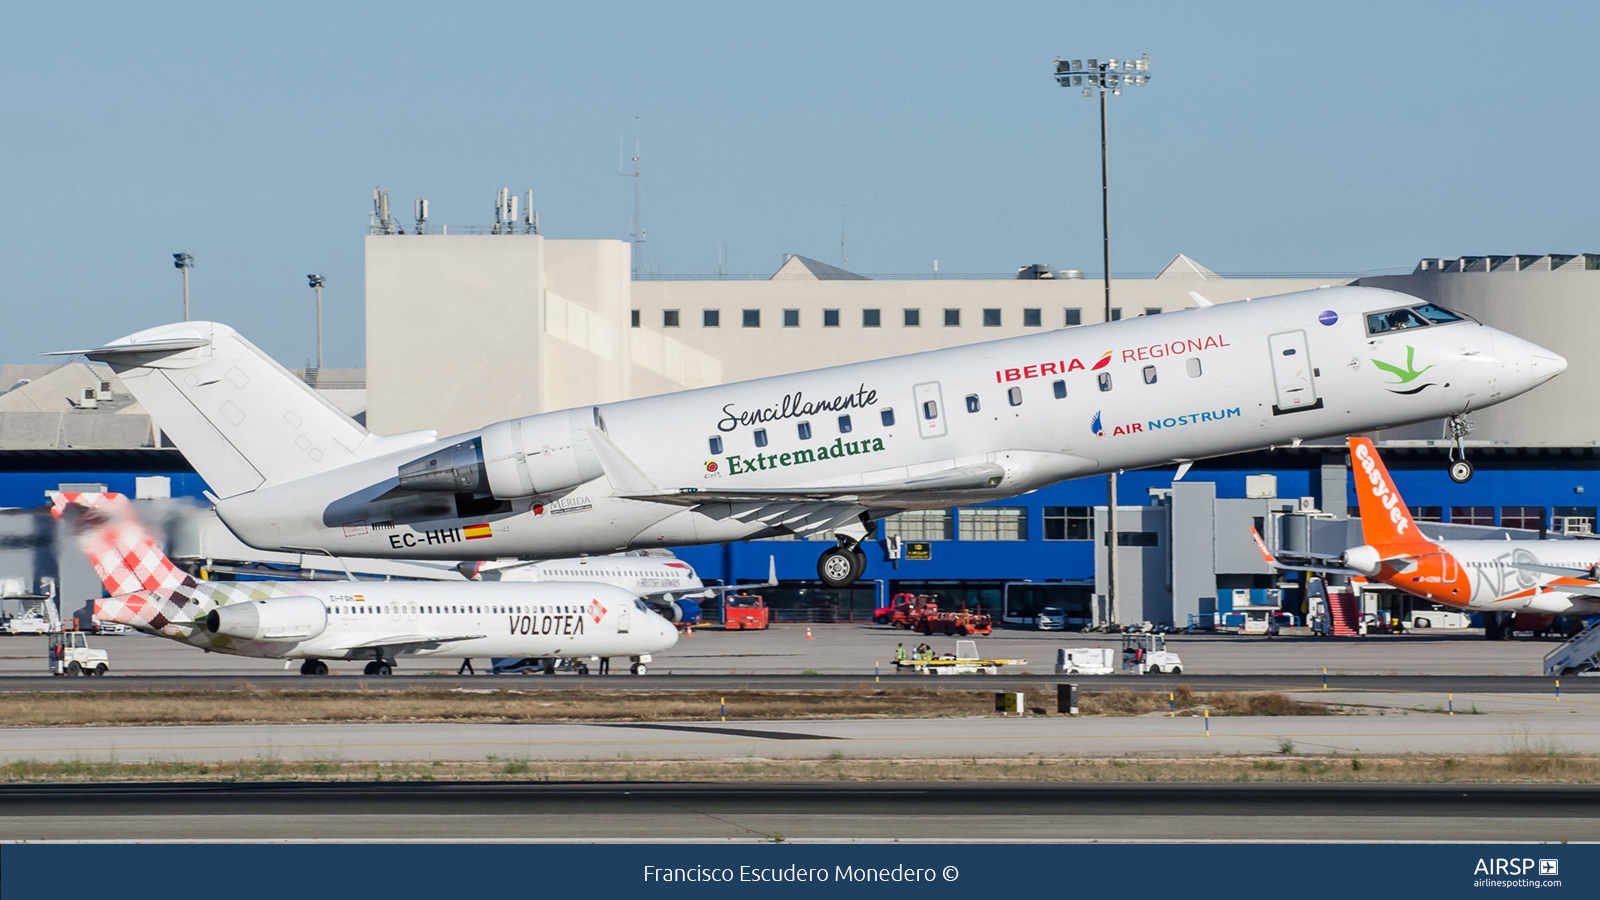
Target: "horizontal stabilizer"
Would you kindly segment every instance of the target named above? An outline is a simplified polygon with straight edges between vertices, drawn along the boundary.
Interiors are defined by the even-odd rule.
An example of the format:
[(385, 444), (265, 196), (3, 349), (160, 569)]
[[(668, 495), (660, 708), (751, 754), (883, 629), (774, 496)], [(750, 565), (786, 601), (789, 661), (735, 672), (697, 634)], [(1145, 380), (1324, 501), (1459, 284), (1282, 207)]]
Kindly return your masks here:
[(98, 360), (139, 355), (163, 355), (207, 346), (211, 342), (204, 338), (180, 338), (178, 339), (156, 340), (122, 343), (115, 343), (97, 348), (84, 350), (54, 351), (37, 354), (43, 356), (75, 356), (82, 355)]

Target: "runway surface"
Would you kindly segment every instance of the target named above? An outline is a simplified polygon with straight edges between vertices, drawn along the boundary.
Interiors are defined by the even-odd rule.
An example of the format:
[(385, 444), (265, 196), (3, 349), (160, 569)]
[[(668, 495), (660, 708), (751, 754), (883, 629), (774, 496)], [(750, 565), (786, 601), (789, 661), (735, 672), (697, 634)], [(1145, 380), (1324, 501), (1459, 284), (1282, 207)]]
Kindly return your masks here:
[[(103, 678), (34, 676), (0, 677), (0, 693), (15, 691), (134, 691), (258, 689), (293, 690), (497, 690), (501, 688), (522, 691), (595, 689), (614, 690), (831, 690), (863, 688), (955, 688), (976, 690), (1001, 689), (1009, 685), (1037, 685), (1040, 690), (1053, 691), (1057, 683), (1074, 682), (1083, 690), (1149, 690), (1167, 692), (1185, 684), (1197, 691), (1321, 691), (1324, 681), (1320, 675), (1206, 675), (1084, 676), (1004, 674), (993, 676), (931, 676), (884, 674), (876, 678), (870, 672), (863, 675), (747, 675), (543, 676), (480, 676), (474, 677), (409, 675), (318, 678), (279, 673), (245, 676), (189, 676), (159, 675)], [(1555, 696), (1556, 679), (1538, 676), (1451, 675), (1329, 675), (1326, 682), (1331, 690), (1434, 693), (1511, 693)], [(1560, 679), (1561, 695), (1600, 694), (1600, 678), (1570, 677)]]
[(357, 841), (612, 841), (645, 842), (728, 841), (1043, 841), (1590, 841), (1600, 839), (1600, 790), (1593, 786), (1216, 785), (896, 784), (588, 784), (409, 784), (0, 785), (0, 840), (226, 841), (231, 840)]
[(1286, 741), (1303, 754), (1500, 754), (1517, 751), (1600, 754), (1600, 704), (1551, 702), (1531, 709), (1452, 716), (1418, 712), (1377, 715), (1314, 716), (1071, 718), (1062, 717), (721, 722), (525, 724), (344, 724), (22, 728), (0, 729), (0, 760), (155, 762), (181, 760), (212, 761), (255, 759), (401, 761), (509, 759), (534, 760), (822, 758), (836, 753), (853, 758), (1152, 756), (1206, 756), (1218, 754), (1281, 754)]

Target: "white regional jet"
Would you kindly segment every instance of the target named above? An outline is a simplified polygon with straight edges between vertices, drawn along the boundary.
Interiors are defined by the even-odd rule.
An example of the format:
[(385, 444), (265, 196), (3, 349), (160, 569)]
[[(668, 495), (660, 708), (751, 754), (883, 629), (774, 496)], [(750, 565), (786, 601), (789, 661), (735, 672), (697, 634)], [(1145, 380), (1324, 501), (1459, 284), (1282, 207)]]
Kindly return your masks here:
[(883, 517), (901, 510), (981, 503), (1016, 496), (1062, 480), (1118, 470), (1177, 464), (1232, 453), (1463, 414), (1524, 393), (1563, 371), (1567, 362), (1554, 352), (1412, 297), (1372, 288), (1339, 287), (1218, 305), (503, 421), (441, 440), (432, 432), (370, 434), (223, 324), (190, 321), (151, 329), (78, 353), (109, 364), (214, 491), (218, 515), (241, 540), (257, 548), (351, 556), (447, 559), (546, 558), (638, 548), (721, 542), (832, 529), (839, 541), (819, 559), (819, 574), (828, 585), (850, 584), (866, 566), (860, 546)]
[(70, 521), (109, 596), (95, 601), (95, 617), (211, 651), (251, 657), (302, 660), (301, 674), (326, 675), (326, 660), (367, 660), (366, 675), (390, 675), (398, 655), (432, 658), (503, 657), (631, 657), (633, 674), (644, 674), (651, 654), (676, 644), (677, 628), (628, 591), (614, 585), (572, 582), (475, 584), (405, 581), (363, 582), (266, 581), (200, 582), (170, 562), (137, 519), (128, 500), (118, 493), (51, 493), (54, 514)]

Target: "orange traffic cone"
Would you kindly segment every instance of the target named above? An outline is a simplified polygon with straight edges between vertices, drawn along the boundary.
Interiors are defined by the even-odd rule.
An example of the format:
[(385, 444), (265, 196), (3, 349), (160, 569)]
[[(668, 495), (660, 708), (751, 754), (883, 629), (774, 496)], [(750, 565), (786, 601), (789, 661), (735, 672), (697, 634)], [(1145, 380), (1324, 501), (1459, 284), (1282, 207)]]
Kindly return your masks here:
[(811, 629), (808, 625), (806, 636), (805, 639), (810, 640), (814, 638), (812, 634)]
[(686, 631), (687, 636), (693, 636), (694, 633), (692, 624), (688, 624)]

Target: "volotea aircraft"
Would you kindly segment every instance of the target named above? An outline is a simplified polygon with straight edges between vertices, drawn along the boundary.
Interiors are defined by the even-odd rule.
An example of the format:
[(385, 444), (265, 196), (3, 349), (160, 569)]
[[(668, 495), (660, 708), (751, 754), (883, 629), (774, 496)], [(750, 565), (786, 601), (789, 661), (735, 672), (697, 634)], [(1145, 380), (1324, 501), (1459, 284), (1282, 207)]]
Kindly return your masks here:
[(1600, 614), (1600, 548), (1585, 541), (1431, 540), (1420, 531), (1371, 440), (1364, 438), (1348, 439), (1364, 543), (1318, 564), (1299, 565), (1276, 559), (1256, 535), (1257, 544), (1269, 564), (1281, 569), (1361, 576), (1452, 608), (1473, 612), (1512, 613), (1534, 620), (1526, 626), (1535, 630), (1547, 626), (1555, 614)]
[(302, 660), (301, 674), (326, 675), (328, 660), (367, 660), (366, 675), (390, 675), (398, 655), (426, 658), (507, 657), (630, 657), (634, 674), (644, 674), (651, 655), (676, 644), (678, 630), (631, 592), (611, 584), (563, 582), (447, 583), (421, 581), (199, 581), (174, 565), (159, 549), (122, 494), (51, 492), (53, 514), (69, 521), (110, 597), (95, 600), (95, 617), (211, 651), (242, 656)]
[(626, 401), (515, 418), (442, 439), (431, 431), (391, 435), (370, 434), (224, 324), (192, 321), (152, 328), (77, 354), (108, 363), (210, 486), (219, 516), (242, 541), (256, 548), (347, 556), (443, 559), (542, 558), (833, 531), (838, 542), (820, 555), (818, 573), (828, 586), (848, 585), (862, 573), (876, 520), (903, 510), (975, 504), (1008, 498), (1063, 480), (1119, 470), (1178, 464), (1180, 478), (1193, 460), (1467, 413), (1520, 395), (1565, 370), (1566, 361), (1552, 351), (1407, 295), (1364, 287), (1337, 287), (1224, 304)]

